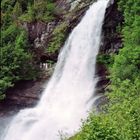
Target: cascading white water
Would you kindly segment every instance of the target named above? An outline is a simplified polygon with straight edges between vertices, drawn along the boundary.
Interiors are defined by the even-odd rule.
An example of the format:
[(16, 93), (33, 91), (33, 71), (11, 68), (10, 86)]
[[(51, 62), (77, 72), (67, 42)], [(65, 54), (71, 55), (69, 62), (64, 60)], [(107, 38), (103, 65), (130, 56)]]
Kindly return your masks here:
[(95, 98), (94, 95), (94, 91), (97, 80), (94, 78), (95, 72), (96, 55), (98, 54), (99, 46), (100, 45), (101, 31), (103, 21), (106, 7), (107, 7), (108, 0), (100, 0), (94, 3), (89, 9), (79, 24), (72, 32), (64, 46), (59, 56), (58, 61), (54, 73), (47, 86), (40, 101), (36, 107), (29, 109), (21, 110), (15, 117), (11, 123), (9, 127), (5, 132), (5, 136), (3, 136), (2, 140), (60, 140), (59, 133), (63, 132), (69, 136), (76, 132), (79, 128), (81, 124), (81, 119), (86, 119), (88, 112), (92, 107)]

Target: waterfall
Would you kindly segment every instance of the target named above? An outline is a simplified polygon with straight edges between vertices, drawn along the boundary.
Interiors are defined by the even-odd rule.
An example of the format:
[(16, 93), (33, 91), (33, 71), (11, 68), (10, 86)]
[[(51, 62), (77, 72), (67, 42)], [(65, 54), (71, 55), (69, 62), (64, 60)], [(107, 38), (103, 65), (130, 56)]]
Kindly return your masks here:
[(101, 32), (105, 11), (107, 6), (108, 0), (99, 0), (92, 5), (91, 5), (89, 9), (79, 24), (75, 28), (70, 35), (59, 55), (57, 64), (54, 73), (51, 78), (44, 91), (42, 97), (36, 107), (22, 110), (16, 115), (10, 124), (8, 129), (6, 130), (2, 140), (60, 140), (60, 134), (62, 133), (68, 136), (70, 136), (77, 132), (81, 125), (81, 119), (84, 120), (87, 118), (88, 114), (92, 107), (95, 99), (94, 93), (95, 87), (97, 80), (95, 77), (95, 72), (96, 56), (97, 56), (100, 44)]

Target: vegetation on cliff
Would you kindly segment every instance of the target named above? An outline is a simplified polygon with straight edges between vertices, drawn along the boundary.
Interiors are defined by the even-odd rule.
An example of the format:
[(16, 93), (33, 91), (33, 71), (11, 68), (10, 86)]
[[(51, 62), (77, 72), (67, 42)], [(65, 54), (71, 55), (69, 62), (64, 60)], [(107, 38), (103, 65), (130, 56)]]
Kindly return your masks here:
[(20, 80), (22, 80), (35, 79), (38, 75), (38, 70), (35, 63), (36, 63), (34, 60), (32, 48), (30, 44), (29, 45), (27, 30), (26, 32), (22, 25), (25, 22), (32, 22), (38, 20), (47, 22), (53, 20), (54, 16), (54, 12), (55, 6), (52, 0), (46, 0), (48, 1), (42, 0), (38, 1), (36, 0), (30, 0), (26, 1), (22, 0), (21, 1), (17, 0), (2, 0), (1, 3), (1, 45), (0, 52), (1, 50), (0, 57), (0, 99), (4, 98), (6, 89), (14, 85), (14, 83)]
[[(140, 81), (140, 27), (140, 15), (139, 17), (140, 9), (140, 0), (118, 0), (119, 10), (123, 11), (124, 19), (124, 24), (121, 32), (123, 39), (123, 47), (118, 54), (114, 56), (114, 60), (113, 65), (109, 66), (110, 67), (110, 76), (111, 84), (108, 88), (108, 92), (106, 94), (109, 100), (109, 103), (103, 107), (103, 112), (97, 115), (91, 114), (87, 121), (83, 123), (81, 130), (78, 134), (69, 140), (139, 140), (140, 138)], [(107, 57), (99, 57), (99, 61), (102, 61), (103, 58), (110, 62), (111, 60)], [(105, 64), (109, 64), (106, 61)]]
[(49, 43), (48, 44), (47, 52), (50, 54), (54, 53), (59, 51), (61, 46), (62, 46), (62, 44), (64, 41), (66, 37), (66, 35), (67, 23), (64, 22), (59, 25), (57, 26), (56, 27), (53, 32), (52, 35), (52, 37)]
[(10, 87), (14, 86), (14, 84), (20, 80), (37, 79), (40, 73), (39, 67), (40, 63), (46, 62), (49, 63), (55, 63), (57, 59), (58, 54), (67, 36), (71, 29), (73, 29), (80, 20), (85, 11), (90, 4), (90, 0), (80, 2), (78, 7), (77, 5), (72, 11), (70, 8), (70, 2), (65, 1), (43, 0), (26, 0), (28, 1), (20, 0), (1, 0), (1, 33), (2, 31), (1, 40), (1, 44), (0, 63), (1, 61), (0, 68), (1, 71), (0, 76), (0, 97), (2, 100), (5, 96), (6, 90)]

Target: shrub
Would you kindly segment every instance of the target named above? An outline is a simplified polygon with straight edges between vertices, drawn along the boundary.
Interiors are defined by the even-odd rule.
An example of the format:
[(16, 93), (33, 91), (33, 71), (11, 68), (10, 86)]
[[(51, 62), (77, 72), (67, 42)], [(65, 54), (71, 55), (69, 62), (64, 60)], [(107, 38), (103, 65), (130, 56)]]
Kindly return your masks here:
[(53, 34), (52, 39), (49, 44), (47, 50), (47, 52), (51, 54), (52, 53), (54, 53), (58, 51), (59, 49), (60, 51), (60, 48), (62, 45), (64, 41), (66, 34), (67, 25), (64, 21), (64, 23), (59, 24), (61, 25), (56, 26), (56, 28), (54, 30), (52, 36)]

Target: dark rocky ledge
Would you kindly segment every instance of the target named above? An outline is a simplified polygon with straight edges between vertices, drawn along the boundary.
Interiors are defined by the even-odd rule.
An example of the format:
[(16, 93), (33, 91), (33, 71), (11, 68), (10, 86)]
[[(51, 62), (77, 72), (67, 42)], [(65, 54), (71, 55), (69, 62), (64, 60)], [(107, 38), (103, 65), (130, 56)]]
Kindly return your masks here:
[(2, 100), (0, 103), (0, 116), (11, 115), (20, 110), (21, 109), (28, 107), (32, 107), (37, 104), (37, 103), (40, 98), (41, 94), (44, 89), (45, 84), (46, 80), (47, 79), (40, 79), (42, 80), (32, 81), (33, 80), (27, 81), (21, 81), (15, 84), (15, 85), (13, 88), (9, 88), (6, 93), (6, 99)]

